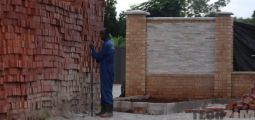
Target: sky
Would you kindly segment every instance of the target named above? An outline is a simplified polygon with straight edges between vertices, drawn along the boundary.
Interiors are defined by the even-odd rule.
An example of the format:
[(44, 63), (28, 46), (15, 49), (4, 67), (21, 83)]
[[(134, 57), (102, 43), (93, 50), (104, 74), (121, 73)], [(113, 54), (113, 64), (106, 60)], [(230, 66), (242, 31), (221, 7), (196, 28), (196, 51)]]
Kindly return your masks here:
[[(226, 7), (222, 9), (222, 11), (231, 12), (235, 14), (233, 16), (237, 17), (241, 17), (245, 18), (250, 17), (252, 16), (253, 12), (255, 9), (255, 0), (229, 0), (231, 1)], [(120, 13), (122, 11), (124, 11), (130, 8), (130, 5), (138, 4), (149, 0), (117, 0), (118, 3), (116, 7), (117, 7), (117, 12)], [(211, 0), (214, 1), (218, 1), (216, 0)]]

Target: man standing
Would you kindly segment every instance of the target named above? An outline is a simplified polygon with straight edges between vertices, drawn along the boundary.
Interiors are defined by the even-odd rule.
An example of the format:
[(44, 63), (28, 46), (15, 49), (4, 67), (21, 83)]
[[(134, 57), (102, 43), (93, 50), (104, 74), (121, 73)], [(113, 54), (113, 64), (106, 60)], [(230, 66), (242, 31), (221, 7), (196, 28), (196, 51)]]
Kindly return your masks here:
[(100, 62), (100, 80), (101, 98), (101, 111), (95, 115), (102, 117), (112, 117), (113, 115), (113, 97), (112, 93), (114, 77), (114, 57), (115, 49), (110, 37), (110, 34), (106, 29), (100, 32), (100, 36), (103, 41), (103, 43), (102, 48), (100, 52), (96, 52), (96, 51), (93, 44), (90, 45), (90, 47), (92, 52), (92, 56), (99, 64)]

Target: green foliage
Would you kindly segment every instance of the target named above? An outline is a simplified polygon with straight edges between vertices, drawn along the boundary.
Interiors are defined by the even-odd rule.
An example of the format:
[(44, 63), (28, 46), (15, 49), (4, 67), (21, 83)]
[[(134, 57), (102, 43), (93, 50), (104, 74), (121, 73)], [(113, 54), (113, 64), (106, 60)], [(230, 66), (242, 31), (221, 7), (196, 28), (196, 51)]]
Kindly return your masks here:
[(116, 6), (117, 2), (116, 0), (108, 0), (106, 1), (107, 5), (105, 9), (104, 24), (107, 29), (109, 29), (110, 32), (114, 39), (119, 39), (121, 38), (116, 36), (118, 36), (125, 37), (126, 25), (125, 26), (126, 22), (126, 17), (123, 11), (117, 20), (116, 16), (117, 14), (116, 10)]
[(252, 16), (253, 19), (255, 19), (255, 9)]
[(204, 15), (207, 14), (209, 11), (209, 7), (208, 2), (211, 0), (188, 0), (186, 1), (185, 10), (185, 16), (191, 17), (195, 16), (196, 17), (206, 16)]
[(227, 5), (230, 1), (228, 0), (219, 0), (215, 2), (210, 4), (210, 0), (150, 0), (147, 2), (145, 2), (139, 5), (134, 6), (130, 9), (137, 9), (146, 11), (150, 12), (152, 17), (185, 17), (183, 16), (191, 17), (213, 16), (212, 12), (216, 12), (220, 11), (221, 8)]
[(235, 18), (235, 21), (242, 22), (243, 23), (255, 25), (255, 23), (254, 19), (250, 18), (245, 18), (247, 19), (241, 18)]
[(116, 47), (125, 47), (125, 40), (126, 24), (126, 16), (123, 11), (117, 20), (116, 16), (117, 14), (116, 10), (116, 6), (117, 2), (116, 0), (108, 0), (106, 1), (107, 5), (105, 9), (105, 13), (104, 24), (107, 29), (109, 29), (110, 33), (111, 33), (113, 42)]
[(145, 2), (141, 4), (136, 6), (132, 6), (131, 10), (132, 9), (141, 10), (146, 11), (150, 13), (150, 16), (157, 17), (169, 17), (167, 16), (176, 17), (183, 16), (182, 11), (184, 8), (185, 0), (150, 0), (147, 2)]
[(246, 19), (242, 18), (235, 18), (235, 22), (236, 21), (248, 24), (255, 25), (255, 11), (254, 11), (252, 16), (250, 17), (252, 18), (244, 18)]
[(208, 3), (211, 1), (209, 0), (186, 0), (186, 6), (185, 15), (189, 17), (199, 17), (210, 16), (214, 16), (215, 14), (215, 12), (219, 12), (221, 8), (226, 6), (230, 1), (231, 0), (219, 0), (213, 3)]
[(125, 46), (125, 38), (121, 36), (117, 36), (119, 37), (112, 37), (112, 40), (115, 46), (115, 47), (124, 48)]
[(105, 27), (108, 29), (109, 29), (109, 30), (113, 36), (117, 36), (118, 34), (118, 22), (116, 18), (117, 13), (116, 11), (116, 7), (117, 1), (115, 0), (106, 0), (106, 3), (107, 5), (105, 9), (104, 22)]
[(122, 11), (119, 16), (118, 23), (118, 35), (124, 37), (125, 39), (126, 33), (126, 14), (125, 16), (124, 11)]
[(220, 0), (216, 1), (216, 2), (212, 4), (212, 8), (210, 9), (214, 9), (216, 11), (220, 11), (221, 8), (227, 6), (230, 2), (230, 0)]

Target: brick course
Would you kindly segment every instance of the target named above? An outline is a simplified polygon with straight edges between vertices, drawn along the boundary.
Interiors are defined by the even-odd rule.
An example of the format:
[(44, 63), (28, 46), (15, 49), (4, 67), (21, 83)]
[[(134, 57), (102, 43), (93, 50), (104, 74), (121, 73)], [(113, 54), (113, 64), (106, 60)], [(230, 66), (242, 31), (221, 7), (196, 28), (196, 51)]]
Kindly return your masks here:
[[(75, 1), (47, 0), (1, 0), (0, 3), (0, 119), (40, 119), (38, 114), (44, 110), (50, 113), (62, 110), (67, 111), (81, 112), (88, 110), (90, 101), (90, 83), (91, 71), (94, 71), (94, 78), (98, 80), (98, 66), (94, 61), (93, 65), (93, 70), (90, 69), (91, 59), (88, 45), (93, 41), (96, 45), (98, 50), (101, 43), (99, 36), (99, 32), (103, 25), (103, 9), (105, 4), (103, 0), (79, 0)], [(99, 89), (98, 82), (100, 81), (95, 81), (95, 101), (99, 101)]]
[(255, 74), (252, 72), (234, 72), (234, 74), (233, 72), (231, 76), (232, 78), (232, 97), (236, 98), (240, 98), (244, 93), (249, 93), (252, 87), (253, 88), (254, 88), (255, 78)]
[(213, 75), (184, 75), (186, 74), (180, 75), (163, 75), (157, 74), (159, 75), (148, 75), (147, 78), (147, 82), (148, 82), (147, 86), (148, 92), (153, 98), (157, 98), (169, 100), (181, 100), (200, 99), (211, 98), (213, 95), (213, 87), (214, 89), (213, 82), (214, 78)]

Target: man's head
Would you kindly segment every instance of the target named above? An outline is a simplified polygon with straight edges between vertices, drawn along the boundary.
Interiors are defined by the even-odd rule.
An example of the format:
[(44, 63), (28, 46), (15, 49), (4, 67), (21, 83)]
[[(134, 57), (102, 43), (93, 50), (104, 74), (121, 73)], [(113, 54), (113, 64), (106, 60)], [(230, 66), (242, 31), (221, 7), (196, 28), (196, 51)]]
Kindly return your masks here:
[(100, 31), (100, 36), (103, 41), (109, 39), (110, 38), (110, 34), (108, 30), (106, 28)]

